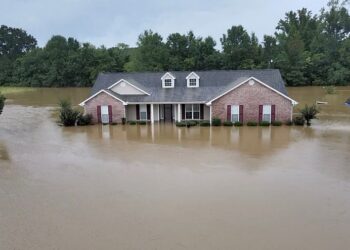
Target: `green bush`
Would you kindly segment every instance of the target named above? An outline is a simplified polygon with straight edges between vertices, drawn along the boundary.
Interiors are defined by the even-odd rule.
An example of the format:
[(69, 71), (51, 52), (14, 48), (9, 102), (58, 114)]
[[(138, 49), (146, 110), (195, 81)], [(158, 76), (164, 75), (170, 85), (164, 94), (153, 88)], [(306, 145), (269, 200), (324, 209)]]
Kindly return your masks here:
[(1, 115), (5, 104), (5, 100), (6, 100), (5, 96), (0, 93), (0, 113)]
[(205, 127), (209, 127), (210, 125), (210, 121), (206, 120), (204, 120), (200, 122), (200, 126)]
[(78, 126), (82, 126), (91, 125), (92, 123), (92, 115), (90, 114), (85, 114), (87, 115), (80, 114), (77, 119), (77, 124)]
[(221, 119), (219, 118), (213, 118), (212, 121), (212, 126), (221, 126)]
[(187, 125), (192, 126), (194, 126), (198, 125), (198, 121), (194, 120), (190, 120), (186, 121)]
[(248, 121), (247, 124), (247, 126), (256, 126), (259, 124), (257, 122), (253, 121)]
[(293, 124), (293, 121), (289, 120), (290, 121), (286, 121), (285, 124), (285, 125), (290, 126), (294, 125)]
[(129, 121), (128, 124), (131, 125), (136, 125), (137, 124), (136, 121)]
[(282, 122), (280, 121), (276, 121), (278, 120), (271, 122), (271, 125), (274, 126), (281, 126), (282, 124)]
[(298, 116), (293, 119), (293, 123), (298, 126), (304, 126), (305, 122), (305, 121), (304, 117), (300, 116)]
[(70, 101), (66, 100), (61, 100), (59, 103), (60, 108), (59, 111), (59, 117), (60, 123), (64, 125), (65, 126), (75, 126), (78, 118), (81, 115), (79, 111), (73, 109), (71, 105)]
[(181, 122), (177, 122), (174, 124), (178, 127), (186, 127), (187, 125), (187, 123), (182, 121)]
[(270, 122), (265, 121), (261, 121), (260, 123), (259, 121), (259, 126), (264, 126), (265, 127), (270, 126)]
[(140, 125), (146, 125), (147, 124), (146, 121), (138, 121), (137, 123)]
[(238, 121), (237, 120), (234, 124), (235, 127), (239, 127), (243, 126), (243, 123)]
[(230, 121), (225, 121), (224, 123), (223, 121), (223, 126), (233, 126), (233, 123)]
[(326, 94), (335, 94), (336, 90), (335, 86), (331, 85), (323, 87), (325, 90)]
[(300, 110), (300, 112), (304, 120), (306, 121), (307, 125), (307, 126), (311, 126), (311, 120), (313, 119), (317, 119), (316, 115), (320, 112), (319, 111), (318, 108), (314, 105), (310, 106), (306, 105), (305, 106), (304, 108)]
[(117, 125), (119, 123), (115, 122), (112, 122), (111, 125)]

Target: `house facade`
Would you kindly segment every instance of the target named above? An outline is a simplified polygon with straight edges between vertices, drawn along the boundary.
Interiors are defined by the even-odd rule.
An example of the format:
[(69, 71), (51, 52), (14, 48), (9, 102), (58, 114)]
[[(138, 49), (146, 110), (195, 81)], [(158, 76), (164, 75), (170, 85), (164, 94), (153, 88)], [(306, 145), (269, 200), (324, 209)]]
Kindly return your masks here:
[(79, 104), (84, 107), (85, 113), (93, 115), (93, 123), (121, 123), (123, 118), (129, 121), (170, 122), (188, 120), (212, 120), (215, 116), (223, 121), (241, 122), (254, 121), (287, 121), (292, 119), (293, 107), (298, 102), (288, 97), (284, 83), (279, 70), (227, 70), (184, 72), (185, 71), (164, 72), (124, 73), (101, 73), (97, 78), (90, 97)]

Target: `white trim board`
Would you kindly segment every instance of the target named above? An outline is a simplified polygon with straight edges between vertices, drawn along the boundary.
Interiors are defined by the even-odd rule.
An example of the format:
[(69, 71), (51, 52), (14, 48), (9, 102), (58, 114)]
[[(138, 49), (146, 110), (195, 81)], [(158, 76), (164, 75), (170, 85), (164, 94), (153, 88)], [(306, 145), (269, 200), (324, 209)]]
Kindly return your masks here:
[(87, 103), (85, 102), (87, 102), (92, 99), (98, 95), (103, 92), (109, 95), (115, 99), (123, 103), (123, 105), (127, 105), (127, 103), (120, 99), (114, 96), (105, 90), (103, 89), (99, 91), (85, 100), (78, 105), (83, 106)]
[(147, 95), (151, 95), (149, 93), (132, 84), (128, 81), (124, 79), (120, 79), (120, 80), (108, 87), (108, 89), (111, 89), (117, 85), (122, 82), (124, 82), (130, 85), (141, 92)]
[(212, 102), (216, 100), (230, 92), (237, 88), (245, 83), (249, 82), (249, 80), (253, 80), (261, 84), (271, 90), (282, 96), (292, 102), (293, 106), (294, 105), (298, 104), (298, 102), (294, 100), (282, 93), (271, 87), (265, 83), (261, 81), (254, 77), (250, 77), (250, 78), (244, 80), (230, 89), (219, 95), (208, 102), (205, 104), (210, 105), (211, 105)]

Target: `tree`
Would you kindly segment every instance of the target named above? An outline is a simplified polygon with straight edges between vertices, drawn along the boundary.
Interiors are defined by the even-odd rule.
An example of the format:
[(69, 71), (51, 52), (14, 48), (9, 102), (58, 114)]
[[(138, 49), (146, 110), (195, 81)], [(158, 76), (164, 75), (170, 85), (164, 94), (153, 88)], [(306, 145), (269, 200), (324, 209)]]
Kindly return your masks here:
[(307, 124), (307, 126), (311, 126), (311, 120), (317, 118), (316, 116), (319, 112), (319, 111), (315, 105), (310, 106), (306, 105), (305, 106), (304, 108), (300, 110), (300, 112), (302, 116), (305, 120)]

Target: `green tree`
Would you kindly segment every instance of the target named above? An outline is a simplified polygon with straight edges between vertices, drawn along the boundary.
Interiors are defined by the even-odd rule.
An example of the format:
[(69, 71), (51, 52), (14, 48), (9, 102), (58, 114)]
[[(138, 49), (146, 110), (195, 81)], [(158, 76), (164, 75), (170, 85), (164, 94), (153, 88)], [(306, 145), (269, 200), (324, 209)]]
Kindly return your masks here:
[(5, 100), (6, 100), (5, 96), (0, 93), (0, 113), (1, 115), (5, 104)]

